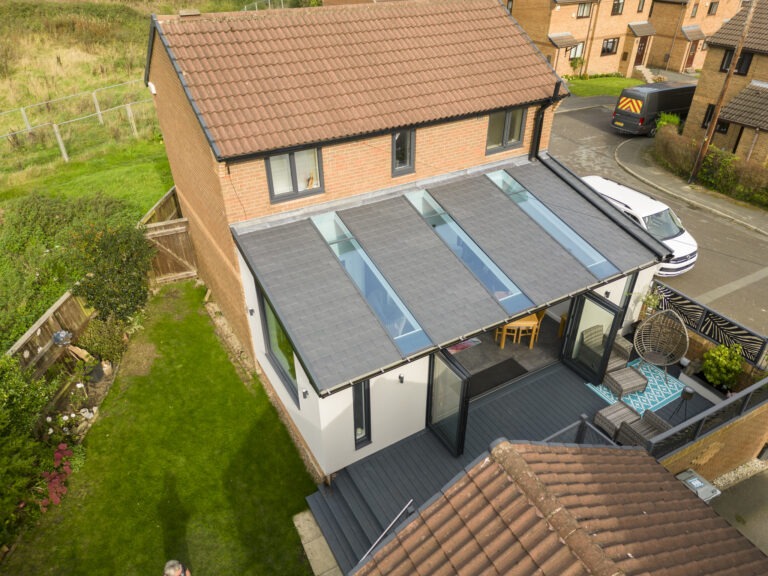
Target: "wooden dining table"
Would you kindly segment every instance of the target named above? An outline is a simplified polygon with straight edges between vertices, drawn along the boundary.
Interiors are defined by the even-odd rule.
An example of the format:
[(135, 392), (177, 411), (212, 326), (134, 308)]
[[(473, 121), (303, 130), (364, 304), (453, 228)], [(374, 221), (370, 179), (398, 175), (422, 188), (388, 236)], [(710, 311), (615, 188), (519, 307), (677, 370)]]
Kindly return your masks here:
[(505, 325), (501, 333), (500, 349), (504, 349), (506, 337), (508, 330), (512, 335), (514, 344), (520, 342), (523, 331), (529, 331), (531, 336), (530, 341), (529, 348), (533, 348), (534, 343), (539, 324), (539, 319), (536, 314), (531, 314)]

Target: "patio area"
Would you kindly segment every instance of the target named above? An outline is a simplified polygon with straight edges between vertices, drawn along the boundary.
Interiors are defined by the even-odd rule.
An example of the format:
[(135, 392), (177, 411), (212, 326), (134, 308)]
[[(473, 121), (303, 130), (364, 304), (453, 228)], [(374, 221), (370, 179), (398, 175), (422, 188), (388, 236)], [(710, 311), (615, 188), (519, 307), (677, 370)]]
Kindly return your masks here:
[[(410, 500), (414, 509), (425, 503), (458, 473), (487, 450), (492, 442), (501, 437), (514, 441), (543, 441), (579, 421), (581, 414), (585, 414), (591, 423), (597, 411), (611, 403), (592, 389), (581, 377), (561, 363), (547, 365), (470, 401), (464, 453), (456, 458), (428, 428), (349, 466), (336, 474), (330, 486), (320, 486), (318, 492), (307, 498), (311, 509), (345, 573), (353, 567)], [(659, 415), (674, 424), (684, 421), (679, 399), (672, 398), (659, 407)], [(713, 404), (697, 393), (687, 404), (685, 414), (689, 419)], [(536, 349), (530, 351), (526, 345), (507, 346), (503, 352), (517, 354), (516, 361), (522, 364), (526, 353)], [(610, 444), (608, 439), (593, 432), (587, 436), (587, 443)], [(495, 354), (492, 336), (483, 354)], [(670, 382), (681, 389), (684, 385), (671, 377)], [(648, 370), (657, 370), (663, 379), (663, 371), (649, 365)], [(476, 345), (458, 353), (468, 352), (482, 345)]]

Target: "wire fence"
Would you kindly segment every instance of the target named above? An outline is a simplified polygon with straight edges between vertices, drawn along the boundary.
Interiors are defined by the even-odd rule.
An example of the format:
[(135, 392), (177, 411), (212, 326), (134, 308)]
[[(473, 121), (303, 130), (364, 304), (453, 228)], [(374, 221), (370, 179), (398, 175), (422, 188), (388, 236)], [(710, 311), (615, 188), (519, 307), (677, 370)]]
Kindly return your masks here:
[(147, 139), (153, 137), (158, 129), (157, 120), (152, 100), (147, 89), (140, 79), (42, 102), (0, 113), (0, 173), (7, 173), (34, 165), (62, 160), (66, 162), (98, 146), (127, 139)]

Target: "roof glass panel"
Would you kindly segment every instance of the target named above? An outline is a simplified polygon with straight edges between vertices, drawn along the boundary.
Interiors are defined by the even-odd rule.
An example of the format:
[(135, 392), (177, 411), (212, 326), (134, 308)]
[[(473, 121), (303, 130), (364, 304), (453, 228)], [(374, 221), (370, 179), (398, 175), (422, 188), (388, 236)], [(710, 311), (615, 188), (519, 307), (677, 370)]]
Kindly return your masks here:
[(407, 355), (431, 346), (431, 342), (408, 309), (376, 267), (336, 213), (332, 212), (312, 217), (312, 221), (378, 318), (402, 354)]
[(406, 197), (424, 219), (443, 241), (485, 287), (506, 311), (511, 314), (532, 306), (532, 302), (494, 263), (426, 190), (419, 190), (406, 194)]
[(601, 254), (534, 196), (524, 187), (504, 170), (499, 170), (485, 175), (543, 229), (591, 272), (597, 279), (603, 279), (618, 273), (618, 269)]

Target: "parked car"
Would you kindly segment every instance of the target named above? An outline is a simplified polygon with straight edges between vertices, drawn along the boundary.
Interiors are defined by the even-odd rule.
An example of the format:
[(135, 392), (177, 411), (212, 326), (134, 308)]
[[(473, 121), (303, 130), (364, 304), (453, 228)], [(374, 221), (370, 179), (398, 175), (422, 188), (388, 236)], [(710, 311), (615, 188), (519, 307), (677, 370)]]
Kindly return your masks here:
[(672, 251), (672, 257), (668, 262), (664, 262), (657, 273), (660, 276), (675, 276), (692, 269), (697, 259), (697, 242), (684, 228), (678, 217), (666, 204), (628, 187), (597, 175), (591, 175), (581, 179), (639, 226), (666, 245)]
[(612, 125), (621, 132), (633, 134), (646, 134), (653, 137), (656, 132), (656, 122), (662, 112), (675, 114), (684, 119), (687, 115), (691, 105), (696, 85), (679, 82), (660, 82), (635, 86), (623, 89), (616, 104), (612, 120)]

